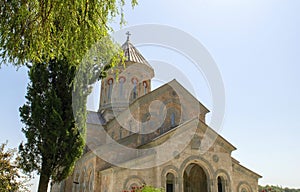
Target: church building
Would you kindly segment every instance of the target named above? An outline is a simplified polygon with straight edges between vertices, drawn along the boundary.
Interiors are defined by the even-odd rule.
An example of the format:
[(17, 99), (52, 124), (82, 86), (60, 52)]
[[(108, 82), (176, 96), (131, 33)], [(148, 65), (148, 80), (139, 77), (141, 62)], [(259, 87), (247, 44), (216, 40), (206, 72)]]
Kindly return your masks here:
[(151, 80), (155, 75), (153, 68), (136, 48), (131, 43), (128, 36), (126, 41), (122, 46), (126, 58), (125, 66), (121, 64), (115, 68), (110, 70), (106, 78), (102, 79), (101, 86), (99, 108), (97, 112), (89, 111), (87, 119), (87, 135), (85, 152), (76, 164), (73, 174), (62, 182), (51, 187), (51, 191), (56, 192), (118, 192), (131, 191), (132, 188), (148, 185), (163, 189), (167, 192), (258, 192), (258, 180), (261, 176), (240, 164), (238, 160), (234, 159), (231, 155), (236, 148), (224, 138), (206, 124), (206, 115), (210, 111), (175, 79), (153, 90), (151, 88)]

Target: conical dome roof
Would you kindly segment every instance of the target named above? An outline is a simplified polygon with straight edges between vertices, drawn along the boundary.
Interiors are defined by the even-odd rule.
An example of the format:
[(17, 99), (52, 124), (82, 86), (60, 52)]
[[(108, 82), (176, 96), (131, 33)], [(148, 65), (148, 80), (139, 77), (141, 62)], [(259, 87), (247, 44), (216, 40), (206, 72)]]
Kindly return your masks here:
[(138, 50), (130, 43), (129, 36), (131, 34), (127, 33), (127, 38), (126, 42), (122, 45), (122, 48), (124, 52), (124, 54), (126, 58), (125, 62), (130, 62), (144, 64), (152, 68), (150, 65)]

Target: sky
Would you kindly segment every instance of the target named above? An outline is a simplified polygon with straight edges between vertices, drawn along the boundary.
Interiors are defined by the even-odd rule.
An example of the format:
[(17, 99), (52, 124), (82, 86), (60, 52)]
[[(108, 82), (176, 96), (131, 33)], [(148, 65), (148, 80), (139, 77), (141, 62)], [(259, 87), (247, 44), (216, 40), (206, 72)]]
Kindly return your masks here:
[[(127, 21), (127, 27), (145, 24), (156, 24), (165, 25), (179, 29), (194, 37), (207, 49), (217, 65), (223, 81), (225, 90), (225, 116), (222, 128), (217, 131), (238, 149), (231, 155), (239, 160), (241, 164), (263, 176), (258, 183), (262, 185), (270, 184), (289, 187), (300, 188), (299, 174), (300, 170), (299, 162), (300, 156), (300, 123), (299, 119), (300, 111), (300, 91), (299, 87), (300, 79), (300, 22), (300, 1), (294, 0), (191, 0), (184, 1), (172, 0), (159, 0), (145, 1), (140, 0), (139, 5), (132, 10), (130, 6), (125, 6), (125, 17)], [(28, 82), (27, 71), (24, 67), (19, 69), (3, 65), (0, 70), (0, 123), (1, 127), (0, 142), (8, 141), (10, 147), (16, 147), (25, 138), (21, 132), (22, 125), (20, 121), (18, 108), (25, 103), (26, 86)], [(153, 46), (136, 46), (147, 60), (165, 62), (178, 66), (178, 70), (183, 72), (193, 84), (194, 91), (200, 101), (211, 110), (212, 102), (207, 83), (204, 78), (193, 74), (184, 64), (190, 65), (188, 60), (181, 55), (169, 49)], [(156, 65), (155, 71), (160, 69), (159, 74), (168, 73), (167, 69)], [(116, 23), (111, 23), (115, 30), (119, 29)], [(97, 92), (92, 96), (97, 99)], [(154, 87), (159, 85), (158, 80)], [(131, 37), (134, 42), (134, 34)]]

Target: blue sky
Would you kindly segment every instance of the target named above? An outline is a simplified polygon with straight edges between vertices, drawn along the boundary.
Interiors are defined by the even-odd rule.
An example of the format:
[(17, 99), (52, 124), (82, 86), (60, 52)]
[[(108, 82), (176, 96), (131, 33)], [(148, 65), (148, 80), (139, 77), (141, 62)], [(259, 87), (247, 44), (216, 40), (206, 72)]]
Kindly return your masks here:
[[(263, 176), (259, 183), (263, 185), (272, 184), (300, 188), (299, 176), (300, 168), (299, 164), (300, 154), (300, 123), (299, 119), (300, 111), (300, 91), (299, 87), (300, 79), (299, 73), (300, 69), (300, 11), (300, 0), (190, 0), (186, 1), (168, 0), (157, 0), (147, 1), (143, 0), (133, 11), (129, 6), (125, 8), (126, 14), (127, 26), (152, 23), (172, 26), (187, 32), (203, 44), (213, 57), (222, 76), (225, 88), (226, 102), (226, 112), (222, 130), (218, 132), (239, 149), (232, 153), (242, 164)], [(28, 82), (25, 68), (16, 69), (8, 66), (2, 66), (0, 70), (0, 88), (1, 92), (0, 101), (0, 121), (1, 127), (0, 142), (9, 141), (9, 146), (16, 147), (23, 138), (18, 109), (25, 101), (26, 86)], [(162, 51), (158, 48), (140, 47), (140, 51), (148, 60), (165, 60), (171, 58), (168, 62), (181, 63), (186, 61), (179, 56), (169, 57), (165, 55), (174, 54), (167, 50)], [(196, 89), (199, 100), (210, 109), (211, 103), (207, 87), (202, 91), (201, 86)]]

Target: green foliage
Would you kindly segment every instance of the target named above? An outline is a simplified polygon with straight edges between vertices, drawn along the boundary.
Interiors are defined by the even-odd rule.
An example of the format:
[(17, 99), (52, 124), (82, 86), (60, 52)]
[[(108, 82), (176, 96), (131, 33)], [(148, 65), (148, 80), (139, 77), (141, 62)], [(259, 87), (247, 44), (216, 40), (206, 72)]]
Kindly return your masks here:
[(259, 192), (300, 192), (300, 189), (292, 189), (285, 187), (285, 188), (277, 186), (267, 185), (265, 186), (259, 186)]
[[(37, 63), (49, 62), (50, 60), (57, 59), (59, 60), (66, 59), (73, 64), (79, 64), (82, 58), (91, 47), (93, 45), (104, 37), (108, 37), (108, 33), (111, 29), (107, 24), (118, 15), (121, 15), (120, 24), (124, 23), (124, 16), (122, 7), (125, 5), (125, 0), (63, 0), (1, 0), (0, 5), (0, 56), (5, 63), (9, 62), (15, 65), (21, 65), (28, 62)], [(131, 0), (132, 7), (137, 4), (137, 0)]]
[(161, 188), (157, 188), (150, 186), (133, 186), (131, 190), (123, 190), (123, 192), (165, 192), (165, 190)]
[(7, 144), (6, 143), (0, 145), (0, 191), (2, 192), (23, 191), (29, 191), (28, 186), (28, 184), (26, 184), (26, 177), (21, 175), (19, 172), (17, 163), (14, 158), (16, 154), (15, 155), (15, 150), (10, 149), (6, 150), (5, 149), (5, 148)]
[(145, 186), (142, 190), (142, 192), (164, 192), (165, 190), (164, 189), (156, 188), (149, 186)]
[[(100, 77), (104, 77), (108, 69), (118, 63), (123, 59), (121, 52), (107, 34), (112, 30), (107, 24), (118, 15), (122, 16), (119, 23), (124, 23), (123, 7), (126, 0), (64, 0), (2, 0), (0, 4), (0, 53), (1, 61), (5, 63), (9, 62), (17, 66), (25, 64), (30, 68), (29, 75), (31, 82), (28, 86), (27, 98), (26, 104), (20, 108), (21, 121), (25, 124), (23, 131), (27, 139), (26, 143), (20, 145), (19, 149), (21, 154), (20, 161), (23, 170), (29, 173), (35, 170), (41, 173), (39, 191), (46, 191), (42, 186), (47, 187), (50, 178), (54, 181), (60, 181), (67, 177), (73, 169), (75, 162), (82, 153), (84, 145), (86, 114), (86, 99), (91, 90), (90, 85)], [(131, 0), (132, 7), (137, 4), (137, 0)]]
[[(71, 66), (66, 60), (52, 60), (48, 63), (38, 63), (33, 65), (29, 72), (29, 77), (31, 81), (27, 88), (26, 103), (20, 109), (21, 120), (26, 126), (22, 129), (27, 139), (27, 144), (21, 144), (19, 148), (21, 156), (20, 163), (23, 169), (29, 173), (36, 170), (47, 180), (47, 186), (50, 178), (54, 181), (60, 181), (67, 177), (73, 169), (76, 160), (81, 156), (84, 145), (84, 123), (79, 126), (75, 122), (72, 107), (72, 83), (76, 72), (76, 68)], [(41, 178), (40, 183), (41, 186)]]
[[(39, 185), (47, 188), (49, 179), (55, 182), (59, 182), (66, 178), (73, 170), (76, 161), (82, 154), (85, 142), (86, 122), (87, 113), (86, 108), (87, 97), (91, 91), (91, 85), (100, 77), (104, 75), (103, 71), (106, 67), (120, 62), (119, 49), (115, 46), (104, 41), (93, 48), (89, 55), (88, 53), (79, 67), (69, 63), (66, 59), (62, 60), (52, 60), (47, 63), (36, 63), (31, 66), (29, 73), (30, 83), (27, 88), (26, 103), (20, 109), (21, 121), (26, 125), (22, 130), (25, 134), (27, 141), (25, 144), (21, 144), (19, 148), (21, 156), (20, 161), (23, 170), (28, 173), (35, 171), (41, 174)], [(102, 59), (94, 62), (91, 58), (95, 59), (95, 55)], [(39, 189), (39, 191), (47, 191), (44, 189)]]

